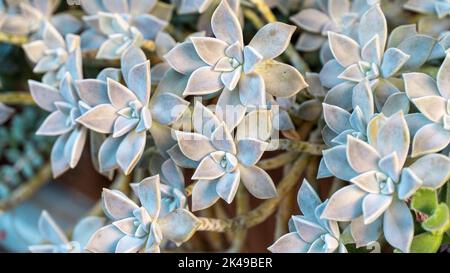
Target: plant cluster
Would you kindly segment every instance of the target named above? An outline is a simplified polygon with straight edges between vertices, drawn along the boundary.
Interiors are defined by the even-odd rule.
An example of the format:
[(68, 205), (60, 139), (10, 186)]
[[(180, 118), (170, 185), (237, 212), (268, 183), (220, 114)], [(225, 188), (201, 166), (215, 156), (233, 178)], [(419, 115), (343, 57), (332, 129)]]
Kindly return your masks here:
[[(205, 231), (211, 243), (215, 232), (225, 233), (232, 251), (243, 251), (248, 229), (263, 222), (276, 211), (276, 229), (274, 243), (266, 248), (272, 252), (346, 253), (363, 251), (377, 243), (386, 252), (436, 252), (445, 250), (450, 240), (450, 49), (450, 2), (446, 0), (425, 1), (419, 0), (397, 1), (400, 20), (391, 20), (385, 1), (369, 0), (264, 1), (260, 0), (181, 1), (133, 0), (82, 0), (80, 8), (60, 9), (60, 1), (0, 1), (0, 37), (3, 41), (21, 45), (34, 72), (43, 77), (27, 82), (32, 100), (49, 114), (35, 133), (41, 136), (56, 137), (50, 155), (51, 171), (55, 179), (76, 167), (86, 146), (90, 146), (92, 160), (98, 172), (115, 181), (109, 189), (104, 189), (99, 204), (103, 211), (83, 219), (68, 237), (46, 211), (40, 216), (39, 229), (47, 243), (29, 248), (33, 252), (161, 252), (202, 250), (193, 235)], [(7, 122), (14, 110), (4, 104), (0, 104), (0, 122)], [(228, 218), (223, 206), (234, 206), (237, 215)], [(250, 198), (263, 200), (255, 209), (248, 206)], [(15, 101), (13, 93), (0, 98), (0, 103)], [(295, 208), (295, 197), (302, 214), (290, 217)], [(277, 177), (270, 171), (283, 167), (283, 177)]]

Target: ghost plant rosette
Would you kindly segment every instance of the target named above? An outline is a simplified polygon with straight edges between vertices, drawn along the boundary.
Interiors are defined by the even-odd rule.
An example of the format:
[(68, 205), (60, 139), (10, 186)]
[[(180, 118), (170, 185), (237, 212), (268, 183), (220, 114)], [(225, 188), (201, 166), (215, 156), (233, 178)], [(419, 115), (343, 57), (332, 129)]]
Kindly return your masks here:
[(323, 115), (326, 124), (322, 132), (322, 136), (326, 144), (330, 147), (347, 143), (347, 136), (351, 135), (364, 141), (367, 140), (366, 132), (368, 123), (375, 113), (373, 97), (373, 93), (367, 80), (357, 84), (354, 88), (354, 95), (352, 99), (352, 105), (353, 111), (350, 113), (346, 110), (337, 106), (323, 103)]
[(419, 29), (421, 33), (425, 33), (438, 39), (439, 42), (434, 50), (433, 57), (437, 59), (445, 57), (445, 52), (450, 46), (450, 22), (448, 19), (450, 15), (450, 2), (447, 0), (432, 0), (428, 1), (410, 0), (404, 4), (404, 8), (411, 11), (426, 15), (427, 16), (420, 16), (417, 23)]
[(59, 176), (71, 168), (73, 168), (78, 164), (86, 141), (87, 129), (76, 121), (78, 118), (89, 109), (90, 106), (80, 101), (80, 95), (74, 81), (82, 79), (81, 55), (79, 47), (79, 36), (69, 35), (65, 38), (73, 49), (67, 59), (62, 70), (66, 71), (64, 76), (59, 85), (59, 89), (49, 85), (31, 80), (29, 82), (29, 86), (32, 97), (38, 106), (51, 113), (35, 134), (49, 136), (58, 136), (51, 153), (52, 168), (54, 177)]
[[(175, 162), (171, 159), (166, 159), (161, 156), (157, 155), (151, 158), (150, 167), (150, 172), (155, 175), (159, 175), (161, 183), (160, 185), (161, 193), (161, 215), (165, 215), (170, 212), (176, 209), (181, 208), (188, 208), (187, 199), (185, 192), (185, 181), (183, 172), (181, 168), (175, 164)], [(137, 194), (137, 184), (132, 184), (133, 189)]]
[(158, 33), (163, 30), (171, 16), (172, 9), (167, 6), (158, 9), (159, 4), (157, 0), (135, 0), (125, 1), (121, 0), (105, 1), (100, 1), (82, 0), (81, 4), (83, 8), (89, 15), (82, 18), (90, 28), (82, 33), (81, 37), (82, 41), (82, 49), (87, 50), (98, 49), (97, 58), (104, 59), (119, 59), (125, 50), (131, 46), (141, 47), (145, 40), (154, 41)]
[(268, 143), (254, 138), (246, 138), (235, 140), (225, 123), (221, 122), (214, 114), (199, 103), (197, 103), (193, 118), (195, 133), (179, 131), (175, 132), (179, 144), (168, 151), (174, 161), (184, 166), (187, 161), (195, 170), (192, 179), (196, 181), (192, 194), (192, 207), (194, 211), (205, 209), (213, 205), (221, 198), (230, 204), (233, 200), (241, 181), (252, 195), (260, 199), (276, 198), (277, 192), (271, 177), (263, 170), (255, 165), (266, 150)]
[(45, 23), (50, 22), (61, 34), (65, 35), (71, 33), (78, 33), (82, 27), (82, 23), (74, 16), (68, 12), (54, 14), (58, 8), (61, 3), (61, 0), (26, 0), (22, 1), (18, 1), (19, 3), (21, 12), (24, 18), (22, 22), (24, 24), (28, 24), (29, 32), (30, 34), (38, 31), (40, 26)]
[(358, 40), (353, 39), (345, 35), (332, 32), (328, 32), (330, 47), (334, 57), (324, 65), (320, 73), (320, 78), (323, 85), (332, 89), (328, 92), (325, 102), (332, 101), (337, 105), (345, 109), (351, 105), (351, 100), (354, 87), (363, 80), (369, 80), (373, 90), (375, 103), (378, 111), (382, 111), (384, 105), (390, 96), (400, 93), (399, 80), (402, 71), (417, 69), (427, 61), (431, 54), (436, 42), (432, 37), (422, 35), (403, 27), (396, 28), (388, 38), (387, 23), (385, 17), (379, 5), (375, 5), (362, 15), (358, 28)]
[(420, 0), (410, 0), (403, 6), (407, 9), (421, 13), (430, 14), (436, 14), (439, 18), (443, 18), (450, 15), (450, 1), (446, 0), (430, 0), (426, 1)]
[(35, 253), (79, 253), (84, 252), (84, 247), (92, 235), (96, 231), (104, 225), (104, 219), (93, 216), (87, 217), (83, 219), (75, 226), (73, 231), (72, 240), (68, 239), (63, 230), (53, 219), (47, 211), (43, 211), (39, 219), (38, 226), (40, 233), (44, 240), (44, 244), (37, 245), (33, 245), (29, 247), (30, 252)]
[(328, 41), (328, 32), (330, 31), (343, 34), (353, 38), (357, 38), (357, 28), (361, 15), (371, 7), (371, 2), (378, 2), (367, 0), (327, 0), (325, 1), (315, 1), (315, 6), (303, 9), (298, 13), (290, 17), (290, 20), (300, 27), (303, 31), (296, 44), (296, 48), (300, 51), (309, 52), (320, 50), (320, 58), (323, 64), (333, 58)]
[[(321, 218), (338, 221), (351, 221), (351, 231), (357, 246), (364, 246), (378, 239), (382, 231), (388, 243), (404, 252), (409, 252), (414, 233), (414, 222), (406, 201), (421, 187), (439, 189), (450, 177), (450, 160), (447, 156), (436, 154), (430, 154), (422, 157), (411, 163), (407, 162), (410, 142), (409, 130), (403, 113), (400, 112), (388, 118), (381, 114), (373, 118), (369, 123), (367, 130), (368, 143), (349, 135), (347, 144), (338, 146), (324, 152), (324, 160), (330, 172), (340, 179), (351, 182), (351, 184), (337, 191), (330, 199), (322, 214)], [(433, 173), (428, 172), (433, 169)]]
[(272, 96), (279, 97), (291, 97), (307, 86), (299, 72), (291, 66), (272, 60), (285, 51), (295, 28), (283, 23), (272, 23), (265, 26), (257, 32), (249, 44), (245, 47), (243, 39), (242, 29), (238, 19), (225, 0), (221, 2), (215, 11), (211, 19), (211, 25), (215, 38), (205, 37), (193, 37), (188, 41), (177, 46), (164, 56), (173, 69), (182, 74), (188, 75), (189, 79), (183, 93), (184, 96), (195, 95), (202, 96), (215, 94), (221, 90), (219, 101), (235, 106), (256, 107), (266, 106), (268, 97)]
[(176, 209), (165, 215), (161, 215), (161, 198), (159, 176), (154, 176), (145, 179), (135, 186), (141, 206), (139, 206), (121, 192), (104, 189), (102, 197), (104, 213), (114, 222), (96, 231), (86, 246), (86, 249), (91, 252), (112, 253), (160, 252), (160, 244), (164, 241), (171, 241), (180, 245), (189, 239), (195, 232), (199, 224), (198, 219), (186, 209)]
[(49, 23), (45, 23), (42, 27), (42, 39), (35, 40), (22, 46), (29, 60), (36, 64), (33, 70), (34, 73), (44, 73), (42, 82), (48, 85), (57, 86), (66, 74), (66, 64), (68, 61), (69, 55), (80, 47), (80, 43), (79, 38), (73, 39), (73, 35), (68, 35), (65, 40), (55, 27)]
[(421, 113), (416, 115), (412, 122), (419, 123), (418, 119), (420, 118), (420, 124), (424, 124), (414, 135), (412, 150), (412, 156), (415, 157), (430, 153), (438, 152), (446, 148), (450, 142), (450, 106), (449, 102), (450, 96), (450, 51), (441, 66), (437, 75), (437, 81), (428, 75), (421, 73), (412, 73), (404, 74), (405, 88), (407, 95)]
[(91, 87), (90, 94), (86, 91), (86, 99), (95, 106), (77, 119), (78, 122), (96, 132), (110, 135), (102, 145), (99, 152), (99, 161), (101, 172), (121, 168), (125, 174), (130, 174), (143, 154), (147, 140), (147, 130), (151, 133), (156, 144), (163, 153), (171, 141), (169, 125), (176, 121), (187, 108), (189, 103), (173, 94), (156, 94), (151, 98), (150, 62), (146, 60), (145, 54), (139, 48), (131, 47), (124, 54), (121, 59), (122, 67), (122, 75), (128, 87), (108, 77), (107, 83), (97, 81), (80, 82), (79, 85), (85, 85), (83, 89)]
[(34, 36), (42, 24), (51, 23), (63, 34), (76, 33), (80, 30), (81, 26), (80, 22), (73, 16), (69, 13), (65, 12), (54, 14), (61, 2), (60, 0), (0, 0), (0, 31), (8, 33), (27, 36), (29, 35)]
[(289, 225), (289, 233), (278, 239), (268, 250), (274, 253), (331, 253), (336, 252), (343, 253), (347, 253), (345, 246), (340, 240), (340, 231), (337, 221), (325, 220), (321, 218), (322, 214), (327, 202), (322, 203), (319, 197), (308, 181), (304, 180), (298, 193), (297, 200), (298, 204), (303, 215), (299, 216), (292, 216)]

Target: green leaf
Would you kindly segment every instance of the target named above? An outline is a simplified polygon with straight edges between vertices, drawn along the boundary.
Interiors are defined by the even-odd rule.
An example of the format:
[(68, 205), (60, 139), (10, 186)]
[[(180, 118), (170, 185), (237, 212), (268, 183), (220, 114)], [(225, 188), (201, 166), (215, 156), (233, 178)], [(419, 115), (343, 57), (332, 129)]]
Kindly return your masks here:
[(355, 242), (353, 237), (351, 233), (351, 225), (348, 225), (341, 234), (340, 238), (341, 242), (345, 245), (350, 244), (354, 244)]
[(442, 241), (443, 235), (441, 234), (434, 234), (430, 233), (426, 232), (428, 233), (423, 233), (418, 235), (414, 237), (410, 250), (411, 253), (436, 253), (439, 249)]
[(424, 188), (422, 188), (417, 191), (414, 195), (411, 202), (411, 208), (416, 211), (419, 212), (423, 213), (429, 216), (433, 214), (435, 209), (437, 208), (438, 204), (437, 194), (435, 190)]
[(443, 245), (450, 244), (450, 237), (449, 235), (445, 233), (444, 235), (443, 233), (443, 238), (442, 243)]
[(449, 208), (450, 206), (450, 182), (448, 181), (447, 180), (446, 195), (446, 203)]
[(449, 208), (448, 208), (446, 204), (442, 203), (438, 205), (438, 206), (430, 217), (422, 223), (422, 226), (426, 231), (433, 232), (443, 233), (447, 230), (450, 218)]

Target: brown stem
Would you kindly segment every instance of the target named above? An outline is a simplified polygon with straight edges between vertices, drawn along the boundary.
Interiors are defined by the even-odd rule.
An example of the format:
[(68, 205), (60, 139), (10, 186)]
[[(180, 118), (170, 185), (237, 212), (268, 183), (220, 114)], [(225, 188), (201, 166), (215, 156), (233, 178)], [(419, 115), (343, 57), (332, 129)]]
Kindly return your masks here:
[(291, 190), (281, 202), (278, 208), (275, 220), (276, 221), (275, 226), (274, 241), (281, 237), (282, 235), (287, 233), (288, 229), (288, 221), (292, 214), (292, 209), (294, 206), (296, 198), (296, 192)]
[(35, 105), (35, 103), (30, 93), (23, 91), (12, 91), (8, 92), (2, 92), (0, 95), (0, 103), (2, 103), (12, 105)]
[(272, 170), (277, 169), (286, 165), (287, 164), (292, 162), (299, 157), (299, 153), (297, 152), (286, 152), (271, 158), (263, 160), (260, 161), (257, 165), (261, 168), (265, 170)]
[(28, 38), (27, 36), (15, 35), (2, 32), (0, 32), (0, 42), (11, 44), (15, 45), (20, 46), (28, 42)]
[[(226, 210), (225, 205), (226, 203), (220, 200), (220, 201), (216, 203), (213, 207), (215, 214), (215, 218), (222, 219), (228, 219), (230, 218)], [(234, 238), (234, 234), (232, 230), (228, 230), (226, 231), (225, 232), (225, 237), (229, 243), (233, 243), (232, 242)]]
[(311, 143), (304, 141), (298, 141), (286, 139), (282, 139), (278, 140), (278, 150), (282, 150), (299, 152), (306, 153), (313, 155), (322, 155), (322, 151), (327, 148), (326, 147), (326, 146), (322, 144), (317, 144)]
[[(243, 214), (248, 212), (250, 207), (249, 201), (249, 196), (244, 186), (240, 184), (236, 197), (236, 211), (237, 215), (243, 215)], [(241, 252), (244, 246), (247, 237), (247, 233), (248, 233), (247, 229), (236, 229), (234, 239), (232, 244), (230, 248), (229, 248), (227, 252), (232, 253), (237, 253)]]
[(231, 228), (231, 223), (229, 220), (215, 219), (208, 218), (202, 217), (198, 217), (198, 219), (200, 224), (197, 229), (197, 231), (202, 231), (221, 232), (225, 232), (226, 230)]
[(33, 194), (39, 190), (44, 185), (51, 181), (52, 175), (51, 165), (46, 163), (43, 167), (36, 176), (35, 176), (25, 184), (13, 191), (10, 197), (5, 200), (0, 201), (0, 213), (11, 209), (33, 196)]

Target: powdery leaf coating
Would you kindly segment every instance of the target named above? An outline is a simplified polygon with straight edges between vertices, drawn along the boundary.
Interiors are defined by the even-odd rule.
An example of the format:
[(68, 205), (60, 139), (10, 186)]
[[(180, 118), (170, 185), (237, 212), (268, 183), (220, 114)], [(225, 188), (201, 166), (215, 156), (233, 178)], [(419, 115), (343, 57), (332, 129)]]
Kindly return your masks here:
[(416, 12), (428, 14), (435, 14), (441, 19), (449, 15), (450, 15), (450, 3), (446, 0), (432, 0), (428, 1), (420, 0), (408, 0), (404, 5), (405, 8)]
[[(358, 246), (366, 245), (378, 238), (383, 227), (385, 237), (390, 244), (404, 252), (408, 252), (410, 247), (414, 231), (413, 219), (405, 202), (410, 197), (421, 187), (440, 188), (450, 176), (450, 159), (446, 156), (435, 154), (424, 156), (410, 165), (405, 165), (410, 143), (410, 137), (407, 124), (402, 112), (399, 112), (386, 119), (381, 113), (370, 121), (367, 129), (369, 138), (368, 143), (349, 135), (346, 145), (345, 155), (350, 167), (343, 176), (342, 168), (338, 168), (338, 157), (332, 157), (330, 153), (324, 153), (324, 159), (329, 171), (340, 178), (350, 177), (353, 170), (357, 175), (347, 180), (353, 184), (342, 188), (331, 197), (322, 215), (323, 218), (339, 221), (352, 221), (352, 233)], [(433, 179), (425, 177), (424, 171), (434, 169)]]
[[(221, 96), (226, 96), (227, 89), (232, 92), (239, 93), (239, 100), (236, 105), (246, 107), (266, 107), (270, 96), (267, 93), (276, 97), (291, 97), (307, 86), (302, 76), (297, 70), (290, 66), (272, 61), (276, 57), (285, 52), (295, 28), (286, 24), (277, 22), (268, 24), (259, 30), (246, 47), (243, 42), (242, 28), (237, 17), (226, 0), (223, 0), (218, 6), (211, 19), (212, 30), (216, 38), (200, 37), (193, 37), (189, 40), (176, 46), (165, 55), (165, 59), (172, 68), (188, 76), (189, 80), (183, 94), (187, 96), (192, 95), (211, 95), (221, 91), (219, 100), (224, 100)], [(269, 42), (272, 47), (266, 47)], [(284, 80), (274, 81), (275, 78)]]
[(448, 102), (450, 86), (450, 53), (448, 53), (438, 72), (436, 81), (428, 75), (420, 73), (412, 73), (404, 74), (405, 90), (409, 98), (416, 106), (426, 119), (428, 119), (428, 124), (426, 124), (417, 131), (414, 136), (413, 143), (412, 156), (416, 157), (431, 153), (438, 152), (446, 148), (450, 142), (450, 134), (449, 115), (450, 115)]
[[(99, 150), (99, 161), (101, 172), (113, 170), (119, 166), (127, 174), (131, 173), (143, 154), (146, 143), (147, 131), (151, 133), (159, 150), (165, 152), (167, 146), (172, 146), (170, 138), (166, 138), (166, 126), (171, 124), (178, 120), (186, 109), (189, 103), (176, 95), (170, 93), (151, 96), (151, 89), (150, 63), (146, 59), (145, 55), (139, 48), (131, 47), (126, 50), (121, 59), (122, 67), (122, 75), (125, 80), (126, 86), (115, 80), (108, 78), (106, 83), (99, 81), (82, 81), (78, 82), (79, 89), (86, 99), (85, 103), (90, 103), (92, 108), (82, 115), (77, 121), (92, 130), (101, 133), (110, 135)], [(101, 93), (93, 96), (93, 92)], [(99, 85), (101, 89), (95, 90)]]
[(38, 130), (37, 134), (49, 136), (58, 136), (51, 153), (51, 159), (53, 175), (55, 178), (59, 176), (69, 169), (75, 167), (80, 159), (83, 148), (86, 140), (87, 130), (85, 127), (77, 123), (77, 119), (85, 112), (88, 106), (80, 102), (80, 99), (75, 86), (75, 80), (82, 80), (81, 59), (79, 45), (77, 36), (68, 35), (67, 39), (73, 47), (70, 52), (64, 65), (59, 71), (65, 71), (64, 76), (58, 84), (58, 89), (47, 84), (30, 80), (29, 85), (30, 91), (33, 98), (40, 107), (51, 113)]
[(353, 38), (357, 38), (357, 30), (362, 14), (370, 8), (372, 4), (370, 1), (329, 0), (325, 1), (315, 1), (311, 7), (306, 7), (289, 19), (303, 30), (296, 44), (296, 48), (301, 51), (310, 52), (319, 50), (321, 63), (326, 63), (332, 58), (332, 54), (328, 45), (328, 31), (332, 31), (338, 33), (346, 35)]
[[(270, 159), (258, 165), (265, 152), (277, 150), (276, 136), (280, 131), (285, 137), (283, 160), (296, 157), (290, 145), (320, 146), (319, 132), (326, 147), (318, 165), (317, 178), (335, 178), (349, 183), (333, 189), (333, 194), (324, 203), (305, 179), (296, 198), (303, 215), (291, 217), (288, 232), (268, 248), (273, 252), (347, 252), (345, 244), (355, 243), (357, 248), (370, 246), (382, 236), (397, 251), (406, 252), (415, 251), (414, 226), (419, 223), (427, 231), (421, 215), (409, 209), (410, 199), (421, 189), (441, 190), (450, 178), (450, 63), (449, 0), (408, 0), (403, 8), (428, 15), (417, 15), (417, 24), (398, 25), (393, 3), (382, 3), (377, 0), (309, 0), (305, 1), (277, 0), (254, 3), (259, 12), (267, 15), (263, 8), (277, 6), (286, 17), (297, 12), (290, 19), (302, 30), (296, 46), (299, 51), (319, 53), (306, 55), (305, 62), (291, 49), (290, 40), (297, 28), (265, 16), (269, 24), (262, 26), (250, 19), (257, 30), (253, 37), (244, 36), (244, 14), (239, 0), (173, 0), (171, 4), (150, 0), (82, 0), (84, 28), (81, 38), (73, 34), (81, 30), (81, 23), (68, 13), (53, 15), (61, 1), (26, 0), (22, 1), (0, 0), (0, 30), (8, 40), (10, 34), (23, 36), (28, 41), (22, 46), (36, 73), (43, 74), (42, 82), (29, 80), (31, 95), (38, 106), (50, 113), (35, 134), (57, 137), (50, 155), (53, 174), (55, 178), (78, 164), (89, 132), (91, 154), (95, 169), (112, 180), (117, 169), (126, 175), (149, 173), (154, 176), (130, 185), (136, 199), (117, 190), (103, 189), (102, 207), (110, 222), (94, 217), (85, 218), (75, 227), (71, 241), (46, 211), (42, 213), (38, 227), (45, 242), (30, 247), (30, 251), (51, 253), (100, 252), (157, 252), (180, 245), (190, 239), (201, 223), (189, 210), (188, 197), (192, 189), (192, 210), (197, 211), (212, 207), (220, 198), (229, 204), (234, 200), (241, 182), (251, 195), (259, 199), (276, 198), (277, 189), (267, 170), (272, 168)], [(197, 19), (198, 33), (183, 33), (178, 30), (179, 20), (172, 21), (169, 34), (163, 31), (171, 18), (174, 5), (180, 14), (203, 13), (185, 20)], [(83, 79), (82, 57), (90, 58), (92, 52), (105, 61), (96, 61), (92, 66), (119, 64), (120, 68), (105, 67), (95, 79)], [(0, 103), (0, 124), (6, 122), (15, 110)], [(184, 169), (192, 169), (193, 188), (186, 187)], [(202, 219), (202, 231), (217, 227), (205, 227), (208, 219)], [(240, 217), (231, 221), (231, 229)], [(341, 232), (339, 222), (347, 228)], [(151, 67), (149, 59), (158, 63)]]
[(45, 244), (29, 246), (29, 251), (33, 253), (79, 253), (84, 252), (84, 247), (92, 234), (98, 229), (102, 227), (104, 223), (104, 219), (92, 216), (82, 219), (74, 228), (72, 239), (72, 241), (69, 241), (64, 232), (57, 224), (47, 211), (43, 211), (39, 219), (38, 227), (44, 243)]
[(145, 0), (141, 1), (137, 0), (124, 1), (120, 0), (102, 1), (97, 1), (81, 0), (81, 6), (88, 15), (83, 17), (83, 21), (90, 27), (81, 34), (83, 50), (91, 50), (98, 49), (97, 58), (113, 60), (120, 59), (125, 50), (132, 46), (141, 47), (145, 40), (155, 41), (156, 37), (166, 26), (171, 16), (172, 8), (159, 8), (159, 1), (151, 0)]
[[(374, 101), (378, 112), (395, 114), (395, 99), (390, 97), (401, 92), (396, 82), (403, 71), (416, 70), (426, 62), (431, 56), (436, 43), (435, 38), (417, 33), (416, 29), (400, 27), (392, 32), (393, 37), (388, 38), (387, 25), (385, 17), (379, 5), (375, 4), (363, 14), (357, 28), (359, 34), (355, 37), (328, 31), (329, 43), (333, 58), (326, 63), (320, 73), (320, 79), (323, 85), (330, 89), (328, 101), (332, 100), (339, 104), (339, 100), (334, 99), (334, 89), (341, 89), (344, 83), (349, 85), (346, 89), (356, 86), (363, 81), (368, 81), (374, 94)], [(405, 97), (396, 96), (397, 101), (402, 98), (405, 102), (404, 107), (406, 114), (409, 107)]]
[[(268, 143), (256, 139), (248, 138), (240, 139), (236, 141), (232, 136), (227, 126), (216, 117), (209, 110), (199, 103), (197, 103), (193, 118), (193, 123), (197, 125), (194, 133), (178, 131), (176, 133), (179, 148), (184, 156), (193, 161), (198, 163), (192, 179), (197, 180), (193, 190), (193, 211), (204, 209), (214, 204), (220, 197), (230, 204), (233, 200), (240, 181), (241, 180), (250, 193), (256, 197), (262, 199), (272, 198), (276, 196), (276, 189), (270, 176), (263, 170), (255, 165), (259, 160), (267, 147)], [(172, 160), (177, 161), (173, 156)]]
[[(72, 69), (81, 69), (81, 64), (79, 68), (67, 65), (70, 61), (70, 55), (79, 54), (80, 40), (78, 36), (71, 34), (67, 35), (65, 40), (55, 27), (49, 23), (42, 24), (42, 30), (41, 39), (35, 40), (23, 45), (23, 48), (27, 56), (35, 65), (33, 71), (35, 73), (43, 73), (43, 83), (56, 87), (59, 86), (60, 82), (68, 71), (75, 77), (76, 77), (74, 73), (79, 74), (79, 71), (69, 71)], [(77, 58), (81, 58), (78, 55)]]
[(81, 22), (74, 16), (67, 12), (55, 13), (61, 2), (60, 0), (51, 0), (47, 1), (37, 0), (15, 1), (6, 0), (1, 2), (0, 12), (2, 19), (0, 19), (0, 31), (15, 35), (29, 35), (33, 36), (40, 33), (42, 25), (49, 23), (55, 26), (60, 33), (64, 35), (71, 33), (78, 33), (82, 26)]
[(274, 253), (334, 253), (332, 252), (346, 253), (347, 251), (344, 245), (340, 240), (340, 232), (336, 221), (324, 220), (320, 218), (321, 212), (326, 202), (322, 203), (320, 199), (308, 181), (304, 180), (298, 194), (298, 204), (303, 214), (302, 216), (292, 216), (290, 224), (290, 233), (284, 235), (275, 242), (268, 250)]
[[(122, 193), (115, 191), (104, 190), (103, 199), (104, 204), (109, 204), (103, 207), (107, 215), (112, 215), (112, 224), (99, 229), (93, 234), (86, 246), (87, 251), (94, 252), (130, 253), (143, 252), (160, 252), (160, 246), (164, 239), (169, 240), (179, 245), (187, 241), (195, 232), (199, 224), (198, 219), (186, 209), (180, 207), (161, 215), (162, 202), (161, 198), (162, 194), (160, 181), (158, 175), (144, 179), (138, 184), (133, 185), (142, 207), (140, 207)], [(123, 211), (124, 214), (112, 211), (112, 209)]]

